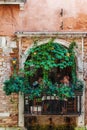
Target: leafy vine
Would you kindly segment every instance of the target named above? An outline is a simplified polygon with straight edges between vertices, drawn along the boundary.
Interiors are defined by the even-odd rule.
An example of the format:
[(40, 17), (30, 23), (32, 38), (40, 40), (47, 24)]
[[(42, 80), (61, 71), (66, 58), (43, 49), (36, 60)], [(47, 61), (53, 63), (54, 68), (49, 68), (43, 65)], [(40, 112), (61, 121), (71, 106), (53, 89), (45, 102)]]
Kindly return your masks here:
[[(74, 48), (76, 47), (76, 43), (74, 42), (71, 43), (69, 47), (70, 48), (67, 48), (64, 46), (58, 43), (55, 43), (52, 38), (48, 43), (38, 46), (36, 45), (39, 44), (35, 42), (34, 46), (30, 49), (28, 54), (29, 56), (27, 60), (25, 61), (24, 66), (25, 66), (23, 72), (24, 77), (23, 77), (19, 75), (13, 75), (10, 79), (5, 81), (4, 84), (4, 90), (6, 94), (6, 95), (10, 95), (12, 93), (16, 93), (20, 92), (25, 94), (29, 94), (29, 96), (32, 100), (35, 97), (39, 97), (44, 94), (49, 95), (55, 95), (59, 97), (60, 98), (64, 98), (64, 97), (68, 98), (69, 97), (73, 97), (74, 95), (72, 88), (73, 87), (63, 85), (63, 84), (52, 83), (50, 79), (49, 78), (49, 73), (53, 68), (57, 68), (57, 67), (61, 69), (62, 70), (66, 68), (67, 67), (71, 67), (72, 83), (74, 86), (79, 85), (75, 82), (77, 82), (76, 70), (75, 53)], [(29, 83), (29, 78), (33, 77), (39, 68), (40, 69), (42, 70), (42, 76), (43, 84), (39, 85), (36, 88), (32, 86), (30, 82)], [(74, 88), (75, 90), (75, 87)]]

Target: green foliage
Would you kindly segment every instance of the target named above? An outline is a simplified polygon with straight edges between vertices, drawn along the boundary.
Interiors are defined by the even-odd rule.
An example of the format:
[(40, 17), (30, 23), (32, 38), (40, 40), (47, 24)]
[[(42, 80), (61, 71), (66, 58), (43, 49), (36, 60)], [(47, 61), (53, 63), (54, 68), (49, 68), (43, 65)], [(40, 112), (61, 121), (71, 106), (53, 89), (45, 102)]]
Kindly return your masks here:
[(19, 91), (19, 84), (18, 80), (19, 82), (18, 77), (16, 80), (15, 76), (12, 76), (10, 79), (5, 81), (4, 84), (4, 90), (6, 94), (6, 95), (10, 95), (12, 93), (18, 93)]
[[(37, 46), (36, 42), (35, 45), (30, 50), (28, 54), (29, 56), (29, 57), (24, 64), (25, 66), (23, 73), (24, 71), (24, 77), (19, 76), (17, 75), (13, 75), (10, 79), (5, 81), (4, 84), (4, 90), (6, 94), (6, 95), (10, 95), (12, 93), (16, 93), (20, 92), (25, 94), (29, 94), (29, 98), (32, 99), (33, 99), (36, 97), (40, 97), (44, 94), (49, 95), (55, 95), (62, 99), (65, 98), (73, 97), (74, 95), (72, 88), (73, 87), (67, 86), (63, 85), (65, 84), (60, 84), (54, 83), (54, 84), (50, 81), (48, 77), (49, 73), (53, 68), (57, 68), (57, 67), (61, 69), (65, 69), (67, 67), (71, 67), (72, 69), (72, 83), (77, 87), (73, 89), (78, 89), (82, 88), (82, 85), (80, 85), (80, 88), (77, 82), (76, 71), (75, 55), (74, 48), (76, 45), (76, 43), (74, 42), (71, 43), (69, 47), (69, 48), (64, 47), (64, 46), (57, 43), (54, 43), (53, 40), (51, 40), (47, 43), (39, 46)], [(30, 85), (28, 80), (29, 78), (34, 76), (34, 75), (38, 69), (42, 69), (43, 79), (43, 84), (42, 84), (35, 88), (31, 85)]]
[[(55, 43), (52, 41), (49, 42), (43, 45), (37, 46), (36, 47), (36, 43), (34, 47), (30, 49), (29, 54), (30, 58), (24, 63), (25, 65), (25, 69), (24, 71), (25, 75), (29, 76), (33, 76), (39, 68), (42, 68), (43, 74), (43, 79), (46, 79), (48, 76), (49, 71), (53, 68), (58, 67), (61, 69), (63, 69), (67, 67), (72, 67), (73, 70), (72, 69), (72, 74), (73, 78), (74, 81), (76, 77), (75, 76), (76, 72), (74, 72), (73, 71), (74, 70), (75, 71), (76, 68), (75, 63), (75, 54), (73, 50), (74, 48), (75, 42), (72, 42), (70, 45), (69, 49), (57, 43)], [(29, 70), (28, 68), (30, 67), (31, 69)]]
[(76, 42), (72, 42), (69, 46), (69, 52), (71, 55), (70, 56), (70, 60), (72, 60), (72, 67), (71, 65), (72, 70), (71, 75), (72, 73), (72, 82), (75, 86), (77, 78), (76, 71), (76, 67), (75, 54), (74, 48), (77, 47)]
[(11, 95), (11, 93), (19, 93), (19, 91), (23, 93), (29, 93), (29, 89), (27, 88), (29, 88), (29, 84), (27, 80), (23, 77), (16, 75), (12, 75), (14, 76), (10, 77), (10, 79), (6, 80), (4, 83), (3, 90), (5, 91), (6, 95)]
[(56, 96), (61, 99), (72, 97), (74, 97), (74, 91), (73, 93), (72, 88), (69, 87), (71, 86), (66, 86), (62, 84), (59, 84), (59, 85), (55, 83), (56, 84), (52, 84), (52, 82), (50, 81), (46, 82), (45, 81), (43, 85), (41, 85), (37, 86), (39, 87), (34, 88), (32, 87), (31, 91), (29, 93), (29, 98), (33, 100), (35, 97), (40, 97), (45, 94), (45, 95)]
[(84, 85), (83, 81), (82, 81), (78, 79), (77, 79), (74, 89), (76, 90), (83, 91)]
[(71, 86), (67, 86), (63, 84), (60, 84), (59, 93), (60, 96), (58, 96), (62, 99), (67, 98), (74, 97), (74, 92), (72, 91), (72, 87)]

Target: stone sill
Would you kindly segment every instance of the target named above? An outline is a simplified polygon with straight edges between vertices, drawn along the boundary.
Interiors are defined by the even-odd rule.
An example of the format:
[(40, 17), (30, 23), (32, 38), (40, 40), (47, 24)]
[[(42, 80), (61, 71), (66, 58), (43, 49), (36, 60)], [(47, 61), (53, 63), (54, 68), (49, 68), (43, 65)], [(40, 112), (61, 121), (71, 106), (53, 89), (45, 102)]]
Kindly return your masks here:
[(49, 116), (56, 117), (79, 117), (80, 115), (79, 114), (67, 115), (50, 115), (52, 114), (47, 115), (43, 115), (39, 114), (41, 115), (37, 114), (39, 115), (35, 114), (24, 114), (25, 119), (27, 117), (34, 117), (32, 116), (41, 117), (45, 117)]
[(44, 36), (50, 37), (49, 36), (51, 37), (60, 36), (62, 37), (63, 36), (73, 37), (71, 36), (76, 37), (87, 37), (87, 32), (85, 31), (86, 32), (80, 31), (59, 31), (57, 32), (53, 31), (55, 32), (45, 31), (43, 32), (15, 32), (15, 35), (19, 37), (25, 37), (29, 36), (30, 37), (35, 37), (33, 36), (37, 37)]

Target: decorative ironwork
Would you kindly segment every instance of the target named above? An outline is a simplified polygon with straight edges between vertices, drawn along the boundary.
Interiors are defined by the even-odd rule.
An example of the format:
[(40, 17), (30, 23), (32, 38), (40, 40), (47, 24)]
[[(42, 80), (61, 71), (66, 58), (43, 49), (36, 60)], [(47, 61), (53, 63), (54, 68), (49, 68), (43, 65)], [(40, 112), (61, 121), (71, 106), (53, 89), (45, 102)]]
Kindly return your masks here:
[(81, 101), (82, 97), (81, 95), (77, 95), (73, 98), (69, 98), (67, 99), (61, 100), (54, 96), (43, 96), (40, 98), (41, 97), (37, 98), (33, 99), (35, 100), (30, 100), (27, 94), (26, 96), (25, 94), (24, 103), (25, 101), (24, 110), (25, 116), (26, 114), (29, 115), (72, 115), (81, 114)]

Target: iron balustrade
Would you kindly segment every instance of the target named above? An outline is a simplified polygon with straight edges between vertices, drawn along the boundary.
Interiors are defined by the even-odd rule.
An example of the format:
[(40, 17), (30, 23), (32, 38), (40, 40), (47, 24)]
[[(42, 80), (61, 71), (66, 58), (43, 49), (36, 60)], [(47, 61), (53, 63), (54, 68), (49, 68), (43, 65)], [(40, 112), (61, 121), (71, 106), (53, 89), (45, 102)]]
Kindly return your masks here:
[(81, 107), (82, 95), (77, 95), (73, 98), (70, 98), (61, 100), (56, 97), (52, 96), (45, 96), (38, 98), (33, 99), (35, 100), (30, 100), (28, 95), (25, 95), (24, 100), (24, 114), (27, 115), (25, 114), (30, 115), (74, 115), (81, 114)]

